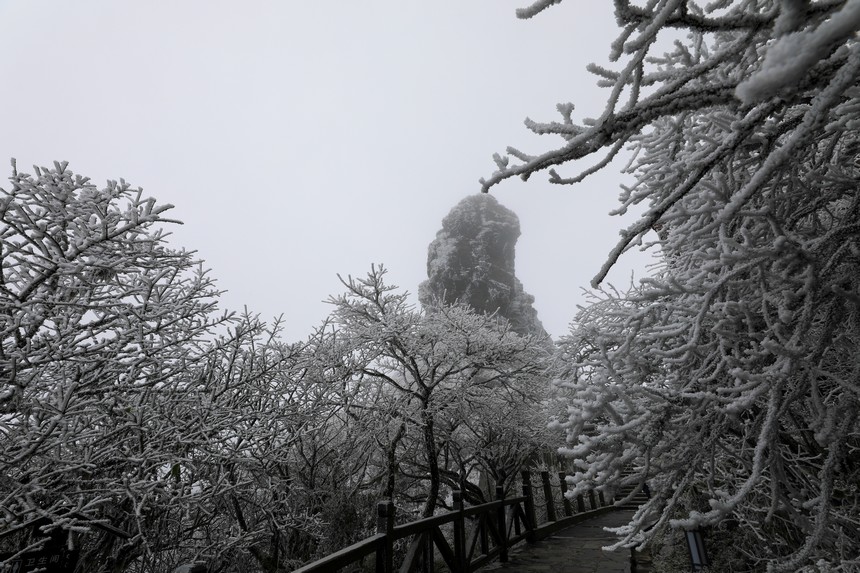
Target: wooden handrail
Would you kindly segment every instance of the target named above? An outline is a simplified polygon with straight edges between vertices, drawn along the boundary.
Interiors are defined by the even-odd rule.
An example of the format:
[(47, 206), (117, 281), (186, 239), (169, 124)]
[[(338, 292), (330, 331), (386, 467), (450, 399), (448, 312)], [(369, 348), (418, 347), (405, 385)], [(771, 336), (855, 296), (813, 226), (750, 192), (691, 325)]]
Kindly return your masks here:
[(507, 507), (512, 506), (518, 503), (523, 503), (527, 497), (524, 496), (520, 496), (518, 497), (502, 499), (489, 502), (476, 506), (464, 508), (464, 517), (472, 517), (489, 511), (496, 510), (500, 507)]
[[(300, 568), (293, 573), (333, 573), (370, 555), (375, 554), (375, 573), (413, 573), (433, 570), (432, 562), (435, 549), (452, 573), (471, 573), (497, 557), (502, 561), (507, 561), (509, 548), (524, 540), (532, 543), (548, 536), (561, 529), (614, 509), (601, 495), (597, 499), (592, 492), (589, 496), (591, 510), (585, 511), (582, 495), (577, 498), (578, 512), (574, 513), (571, 502), (565, 498), (564, 516), (557, 516), (548, 472), (541, 472), (543, 496), (548, 522), (537, 524), (534, 495), (529, 472), (522, 472), (522, 496), (506, 498), (502, 489), (497, 487), (497, 499), (477, 506), (464, 507), (461, 492), (453, 492), (454, 510), (401, 525), (394, 525), (394, 505), (390, 501), (378, 503), (377, 534)], [(400, 568), (395, 569), (393, 550), (395, 540), (413, 537)], [(453, 546), (449, 544), (441, 529), (446, 524), (453, 524)], [(471, 536), (467, 539), (466, 528), (467, 519), (474, 524)], [(559, 473), (561, 494), (567, 490), (563, 475)]]
[(320, 573), (334, 571), (351, 564), (375, 552), (380, 544), (385, 541), (386, 534), (376, 534), (376, 535), (356, 543), (320, 559), (314, 562), (297, 569), (294, 573), (302, 572), (303, 573)]
[(452, 522), (457, 518), (458, 512), (447, 512), (405, 524), (395, 526), (392, 531), (393, 538), (396, 540), (413, 535), (422, 533), (434, 527)]

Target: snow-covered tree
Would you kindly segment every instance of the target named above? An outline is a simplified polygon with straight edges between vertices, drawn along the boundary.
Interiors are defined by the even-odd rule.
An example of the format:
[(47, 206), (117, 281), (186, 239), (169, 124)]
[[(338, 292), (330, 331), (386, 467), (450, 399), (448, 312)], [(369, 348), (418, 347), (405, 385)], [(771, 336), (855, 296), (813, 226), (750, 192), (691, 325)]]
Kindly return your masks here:
[[(10, 189), (0, 189), (0, 326), (2, 333), (0, 392), (0, 531), (23, 528), (36, 518), (48, 519), (51, 529), (73, 530), (88, 527), (90, 521), (105, 521), (134, 535), (145, 533), (130, 521), (145, 521), (150, 499), (170, 495), (168, 481), (178, 445), (170, 432), (174, 424), (158, 427), (167, 420), (186, 414), (183, 402), (172, 399), (192, 385), (186, 375), (203, 353), (201, 344), (227, 317), (214, 315), (218, 291), (191, 253), (167, 248), (160, 226), (170, 205), (159, 205), (121, 180), (99, 188), (68, 170), (65, 162), (50, 169), (35, 168), (35, 177), (13, 170)], [(139, 538), (106, 556), (105, 570), (119, 570), (147, 544)], [(110, 523), (115, 512), (123, 514), (122, 523)]]
[[(80, 550), (79, 569), (91, 572), (161, 572), (198, 559), (229, 570), (277, 571), (312, 557), (326, 532), (320, 498), (342, 489), (351, 470), (343, 459), (325, 469), (341, 472), (324, 480), (321, 461), (302, 457), (310, 438), (318, 450), (333, 442), (338, 412), (325, 397), (315, 350), (318, 337), (297, 346), (278, 341), (278, 323), (268, 329), (254, 317), (215, 314), (219, 292), (192, 253), (168, 247), (163, 229), (169, 205), (160, 205), (122, 181), (99, 188), (59, 163), (52, 169), (36, 169), (34, 176), (13, 171), (10, 188), (0, 190), (0, 503), (0, 552), (23, 553), (41, 548), (48, 539), (30, 534), (34, 526)], [(304, 480), (310, 466), (318, 478)]]
[[(580, 463), (574, 493), (593, 487), (615, 490), (623, 481), (649, 484), (653, 496), (623, 532), (622, 544), (654, 539), (670, 528), (711, 527), (717, 539), (728, 536), (742, 565), (789, 572), (814, 565), (855, 568), (860, 550), (860, 389), (858, 385), (860, 328), (860, 197), (857, 192), (860, 114), (860, 1), (725, 0), (704, 4), (683, 0), (651, 0), (640, 4), (615, 0), (616, 15), (622, 31), (610, 50), (618, 69), (590, 68), (610, 90), (606, 110), (596, 119), (574, 123), (572, 104), (559, 104), (560, 122), (526, 122), (535, 133), (562, 136), (560, 148), (534, 155), (509, 148), (507, 157), (496, 156), (498, 171), (483, 183), (485, 191), (501, 180), (549, 169), (550, 182), (570, 185), (603, 167), (628, 143), (636, 154), (628, 169), (637, 179), (622, 192), (619, 214), (634, 205), (647, 205), (643, 215), (627, 229), (593, 282), (596, 287), (623, 251), (647, 242), (653, 230), (662, 263), (653, 276), (625, 294), (603, 291), (577, 318), (564, 346), (567, 358), (561, 377), (570, 394), (569, 416), (559, 422), (568, 431), (568, 452)], [(530, 19), (561, 0), (540, 0), (518, 14)], [(591, 167), (577, 167), (581, 160), (598, 156)], [(664, 55), (654, 53), (661, 44), (673, 46)]]
[[(492, 405), (537, 409), (545, 390), (546, 347), (543, 334), (519, 335), (512, 330), (510, 323), (493, 315), (479, 314), (462, 304), (438, 305), (428, 312), (415, 309), (407, 301), (407, 294), (384, 282), (385, 268), (375, 266), (366, 277), (342, 280), (347, 292), (329, 300), (335, 306), (330, 321), (343, 345), (338, 351), (354, 373), (351, 380), (342, 382), (343, 401), (357, 422), (363, 424), (375, 441), (382, 461), (376, 478), (386, 484), (383, 493), (422, 503), (421, 515), (432, 515), (439, 501), (443, 485), (458, 487), (477, 463), (475, 449), (481, 439), (486, 447), (509, 438), (500, 427), (496, 436), (482, 432), (480, 418), (490, 415), (482, 411)], [(510, 452), (510, 459), (520, 459), (521, 451)]]

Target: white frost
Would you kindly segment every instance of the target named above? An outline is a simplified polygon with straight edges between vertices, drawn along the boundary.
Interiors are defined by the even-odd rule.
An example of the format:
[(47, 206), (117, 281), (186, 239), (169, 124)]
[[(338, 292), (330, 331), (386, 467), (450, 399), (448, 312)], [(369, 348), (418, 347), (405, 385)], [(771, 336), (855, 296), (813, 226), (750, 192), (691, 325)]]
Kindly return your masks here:
[(860, 29), (860, 0), (848, 0), (843, 7), (828, 20), (815, 29), (798, 31), (778, 39), (767, 52), (762, 67), (748, 79), (737, 86), (735, 93), (737, 97), (745, 103), (751, 104), (775, 95), (778, 91), (790, 85), (797, 84), (812, 67), (827, 56), (836, 45), (846, 41)]

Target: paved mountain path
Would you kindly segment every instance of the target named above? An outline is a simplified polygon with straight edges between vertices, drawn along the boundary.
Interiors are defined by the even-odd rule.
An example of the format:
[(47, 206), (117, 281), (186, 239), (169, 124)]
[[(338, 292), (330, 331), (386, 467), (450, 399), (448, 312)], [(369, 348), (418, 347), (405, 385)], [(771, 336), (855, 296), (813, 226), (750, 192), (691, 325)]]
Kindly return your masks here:
[(479, 570), (488, 572), (547, 573), (630, 573), (630, 550), (620, 549), (612, 553), (601, 551), (601, 547), (613, 543), (616, 538), (610, 533), (603, 530), (604, 527), (614, 527), (628, 523), (632, 515), (631, 511), (615, 511), (580, 523), (559, 531), (555, 534), (531, 546), (525, 545), (520, 550), (512, 549), (508, 563), (496, 562)]

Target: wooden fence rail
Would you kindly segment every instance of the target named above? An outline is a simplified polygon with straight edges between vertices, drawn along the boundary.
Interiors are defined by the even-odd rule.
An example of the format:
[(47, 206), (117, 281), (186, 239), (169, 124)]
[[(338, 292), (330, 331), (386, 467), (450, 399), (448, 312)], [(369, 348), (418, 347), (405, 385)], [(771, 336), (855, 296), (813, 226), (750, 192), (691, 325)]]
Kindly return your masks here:
[[(377, 505), (377, 531), (375, 535), (298, 569), (293, 573), (335, 573), (372, 555), (375, 573), (433, 573), (437, 564), (444, 564), (444, 569), (454, 573), (470, 573), (498, 557), (501, 562), (507, 562), (509, 549), (524, 540), (531, 544), (561, 529), (614, 509), (605, 499), (602, 492), (596, 497), (592, 492), (588, 497), (588, 510), (582, 494), (576, 498), (577, 512), (564, 494), (567, 490), (564, 473), (558, 473), (562, 516), (558, 514), (550, 476), (547, 471), (540, 472), (542, 494), (539, 502), (535, 498), (532, 487), (530, 471), (522, 473), (522, 496), (506, 498), (502, 488), (497, 488), (495, 501), (465, 508), (460, 491), (453, 492), (454, 510), (424, 519), (396, 526), (394, 506), (391, 501), (381, 502)], [(395, 568), (394, 545), (396, 541), (409, 538), (410, 542), (401, 563)], [(545, 523), (537, 523), (537, 504), (546, 518)], [(442, 528), (449, 525), (448, 536)]]

